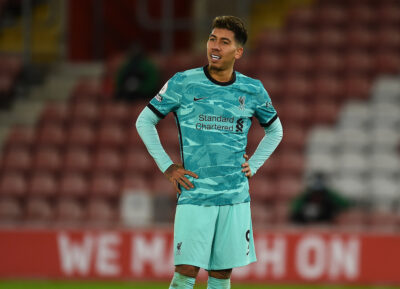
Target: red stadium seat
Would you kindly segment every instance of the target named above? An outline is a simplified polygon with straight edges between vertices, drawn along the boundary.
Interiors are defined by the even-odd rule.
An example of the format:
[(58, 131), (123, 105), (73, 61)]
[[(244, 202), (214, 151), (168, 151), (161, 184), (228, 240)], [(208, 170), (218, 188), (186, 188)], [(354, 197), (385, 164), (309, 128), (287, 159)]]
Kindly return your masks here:
[(28, 185), (28, 195), (33, 196), (41, 198), (50, 198), (54, 197), (58, 193), (57, 188), (58, 190), (58, 183), (56, 179), (52, 174), (46, 173), (42, 173), (38, 172), (40, 173), (35, 173), (30, 177)]
[(60, 199), (59, 199), (56, 205), (55, 211), (56, 215), (56, 221), (62, 225), (67, 224), (78, 225), (83, 223), (80, 223), (84, 220), (84, 216), (85, 212), (84, 211), (83, 206), (79, 201), (72, 199), (66, 199), (62, 198)]
[(63, 162), (63, 171), (66, 172), (86, 173), (91, 169), (92, 161), (92, 156), (90, 152), (86, 149), (78, 147), (71, 147), (65, 152)]
[(279, 175), (279, 173), (283, 173), (288, 175), (292, 175), (296, 177), (301, 177), (304, 170), (305, 164), (305, 162), (303, 154), (298, 151), (292, 150), (287, 150), (289, 151), (284, 151), (279, 154), (278, 160), (278, 165), (276, 169)]
[(54, 211), (49, 201), (46, 200), (41, 198), (31, 198), (27, 200), (25, 210), (26, 221), (28, 224), (33, 223), (41, 222), (45, 223), (52, 222), (54, 219)]
[(95, 143), (95, 137), (96, 137), (94, 128), (90, 125), (84, 123), (74, 122), (70, 127), (67, 133), (67, 145), (76, 147), (80, 147), (88, 149), (94, 148), (93, 147)]
[(33, 169), (37, 171), (58, 172), (61, 168), (62, 163), (62, 159), (61, 155), (57, 149), (53, 148), (40, 148), (34, 153), (33, 160)]
[(21, 198), (25, 196), (27, 189), (27, 183), (25, 178), (22, 174), (18, 173), (7, 172), (0, 176), (0, 196), (5, 197), (17, 198)]
[(67, 105), (63, 103), (61, 104), (57, 102), (51, 103), (52, 102), (48, 103), (47, 103), (39, 118), (39, 125), (41, 126), (51, 124), (59, 125), (60, 126), (65, 125), (68, 120), (68, 117), (69, 109)]
[(347, 9), (339, 5), (332, 5), (326, 4), (321, 7), (318, 7), (318, 9), (316, 13), (317, 15), (317, 22), (319, 26), (335, 27), (339, 27), (339, 28), (343, 27), (348, 23), (345, 23), (349, 20), (348, 17)]
[(311, 9), (307, 7), (308, 8), (302, 8), (296, 9), (291, 12), (290, 13), (288, 20), (288, 27), (291, 28), (300, 28), (304, 29), (311, 30), (315, 28), (316, 20), (316, 11), (315, 9)]
[(357, 74), (370, 75), (373, 73), (374, 63), (370, 54), (361, 52), (362, 51), (352, 51), (346, 55), (345, 60), (345, 70), (347, 74)]
[(127, 173), (123, 175), (121, 185), (121, 192), (151, 192), (152, 181), (151, 179), (147, 179), (146, 176), (136, 173)]
[(99, 172), (102, 173), (120, 173), (122, 168), (122, 159), (120, 154), (117, 150), (107, 149), (100, 149), (94, 154), (93, 159), (92, 169), (97, 173)]
[(274, 221), (274, 217), (273, 206), (260, 203), (256, 202), (252, 202), (251, 205), (251, 212), (253, 224), (255, 227), (259, 227), (264, 228), (272, 225)]
[(23, 216), (23, 211), (22, 209), (19, 201), (13, 198), (0, 198), (0, 224), (3, 223), (10, 223), (17, 222), (21, 220)]
[(121, 148), (126, 145), (125, 138), (126, 140), (125, 134), (126, 136), (124, 129), (117, 123), (106, 123), (99, 128), (97, 132), (97, 146), (101, 147), (102, 148)]
[(287, 42), (288, 42), (289, 51), (302, 52), (300, 53), (310, 52), (314, 51), (316, 43), (315, 42), (315, 37), (314, 33), (310, 30), (306, 28), (298, 27), (294, 27), (288, 31), (288, 38)]
[(32, 159), (31, 152), (27, 149), (15, 148), (17, 149), (9, 149), (3, 156), (3, 170), (7, 171), (11, 171), (26, 172), (30, 170), (32, 166)]
[(142, 150), (138, 149), (130, 149), (123, 155), (123, 171), (126, 172), (144, 174), (150, 174), (156, 170), (156, 165), (154, 161), (147, 151), (143, 149)]
[(72, 102), (80, 103), (78, 102), (96, 101), (101, 100), (103, 96), (101, 90), (101, 86), (99, 80), (100, 79), (95, 78), (83, 77), (85, 78), (81, 78), (74, 88), (71, 94), (70, 99)]
[(335, 100), (326, 99), (322, 99), (319, 101), (317, 101), (313, 103), (309, 109), (309, 122), (315, 124), (334, 124), (337, 118), (339, 110), (339, 107)]
[(369, 3), (362, 3), (360, 0), (360, 3), (349, 7), (349, 19), (351, 19), (353, 23), (356, 23), (361, 26), (366, 27), (370, 27), (376, 25), (377, 17), (375, 9), (370, 5), (367, 4)]
[(364, 26), (356, 25), (358, 26), (351, 27), (346, 31), (346, 35), (347, 43), (348, 48), (353, 51), (367, 51), (371, 50), (373, 45), (374, 39), (373, 35), (374, 35), (371, 29), (368, 29)]
[(250, 188), (250, 195), (252, 200), (257, 203), (261, 202), (265, 203), (273, 201), (276, 196), (276, 189), (275, 182), (271, 179), (273, 178), (266, 178), (265, 176), (256, 174), (255, 176), (251, 178), (249, 182)]
[(36, 135), (35, 145), (39, 147), (54, 146), (60, 147), (64, 145), (66, 140), (65, 129), (63, 126), (55, 124), (56, 123), (46, 123), (42, 126), (37, 128)]
[(345, 36), (340, 29), (336, 29), (327, 27), (329, 28), (321, 28), (317, 33), (316, 38), (316, 42), (319, 49), (329, 49), (339, 51), (343, 49), (345, 45)]
[(27, 150), (31, 149), (33, 145), (34, 141), (35, 134), (34, 130), (30, 127), (22, 126), (14, 126), (13, 128), (12, 126), (3, 146), (3, 151), (7, 151), (10, 149), (14, 149), (19, 148)]
[(88, 181), (84, 175), (75, 173), (66, 173), (60, 177), (59, 186), (59, 194), (63, 197), (67, 198), (80, 199), (85, 199), (89, 194), (89, 185)]
[(99, 118), (99, 106), (96, 102), (90, 101), (87, 101), (83, 102), (78, 102), (74, 104), (71, 105), (71, 110), (70, 115), (71, 119), (77, 122), (86, 122), (90, 124), (94, 124), (98, 122)]
[(303, 190), (303, 186), (302, 182), (301, 177), (288, 174), (283, 174), (285, 173), (281, 172), (277, 179), (277, 198), (282, 201), (288, 201), (290, 200)]
[(109, 225), (116, 221), (118, 216), (116, 208), (109, 202), (105, 200), (95, 198), (97, 199), (89, 199), (88, 204), (86, 208), (86, 215), (85, 219), (89, 222), (90, 225), (101, 225), (99, 226)]
[(104, 104), (103, 104), (100, 109), (100, 118), (101, 122), (108, 123), (117, 123), (123, 126), (128, 125), (133, 125), (134, 121), (131, 116), (129, 106), (125, 103), (120, 103), (108, 102)]
[(120, 192), (120, 184), (118, 179), (112, 175), (110, 174), (103, 173), (101, 174), (97, 174), (93, 175), (90, 181), (90, 193), (92, 197), (95, 197), (111, 199), (115, 199), (119, 196)]

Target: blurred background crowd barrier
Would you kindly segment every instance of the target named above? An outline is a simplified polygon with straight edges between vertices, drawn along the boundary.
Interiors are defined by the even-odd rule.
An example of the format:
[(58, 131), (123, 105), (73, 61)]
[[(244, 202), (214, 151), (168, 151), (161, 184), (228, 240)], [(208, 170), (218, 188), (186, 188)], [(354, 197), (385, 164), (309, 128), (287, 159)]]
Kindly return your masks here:
[[(171, 186), (148, 154), (134, 127), (137, 116), (148, 102), (174, 73), (207, 64), (205, 47), (212, 19), (217, 15), (230, 14), (242, 17), (247, 24), (250, 38), (243, 58), (235, 65), (238, 71), (261, 80), (271, 97), (284, 126), (284, 139), (274, 154), (250, 181), (254, 227), (261, 232), (321, 232), (325, 234), (352, 233), (362, 240), (371, 234), (388, 237), (383, 242), (399, 244), (400, 214), (400, 0), (254, 0), (250, 1), (122, 0), (81, 1), (77, 0), (0, 0), (0, 232), (5, 246), (20, 232), (50, 230), (57, 236), (58, 230), (118, 230), (149, 230), (172, 229), (176, 196)], [(171, 115), (157, 125), (161, 141), (173, 160), (180, 161), (177, 129)], [(387, 271), (372, 280), (357, 279), (359, 275), (347, 268), (345, 281), (400, 282)], [(249, 132), (248, 153), (252, 154), (264, 132), (255, 122)], [(0, 277), (13, 276), (5, 266), (0, 268)], [(313, 240), (310, 248), (328, 248)], [(369, 254), (378, 267), (382, 265), (374, 254)], [(400, 258), (399, 248), (389, 245)], [(359, 247), (346, 247), (355, 254)]]

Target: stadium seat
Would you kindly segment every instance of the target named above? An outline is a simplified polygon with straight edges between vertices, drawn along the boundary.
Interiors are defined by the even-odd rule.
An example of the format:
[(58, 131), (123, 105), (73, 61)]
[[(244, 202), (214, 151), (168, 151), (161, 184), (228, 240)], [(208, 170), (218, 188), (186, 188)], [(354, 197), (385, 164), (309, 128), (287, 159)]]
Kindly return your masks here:
[(47, 198), (47, 199), (55, 197), (57, 195), (58, 183), (57, 179), (51, 174), (47, 173), (43, 173), (37, 172), (39, 173), (33, 173), (33, 174), (30, 178), (28, 184), (28, 192), (29, 196), (34, 197), (43, 198)]
[(121, 187), (121, 192), (127, 192), (125, 191), (134, 192), (146, 192), (150, 193), (151, 192), (154, 175), (150, 178), (147, 178), (146, 174), (140, 174), (140, 172), (132, 172), (134, 173), (127, 172), (122, 176)]
[(70, 96), (69, 100), (74, 103), (89, 102), (101, 100), (103, 97), (99, 80), (99, 79), (96, 78), (84, 77), (79, 79), (79, 81), (75, 86)]
[(77, 122), (73, 123), (72, 123), (68, 130), (67, 135), (67, 145), (70, 146), (77, 147), (81, 147), (87, 149), (91, 149), (94, 147), (96, 134), (94, 128), (90, 125), (86, 123), (82, 123)]
[(70, 115), (71, 119), (77, 122), (93, 124), (97, 123), (99, 119), (99, 106), (96, 102), (92, 101), (85, 101), (83, 102), (77, 102), (71, 105), (70, 111)]
[(0, 178), (0, 196), (5, 197), (15, 198), (22, 199), (26, 194), (28, 186), (27, 187), (27, 182), (25, 178), (21, 173), (10, 172), (6, 172), (1, 175)]
[(25, 173), (29, 171), (31, 169), (32, 165), (32, 156), (30, 150), (25, 148), (10, 148), (3, 156), (3, 170), (8, 171), (22, 172)]
[[(343, 72), (344, 67), (344, 63), (343, 63), (341, 54), (327, 49), (326, 50), (320, 49), (314, 54), (313, 71), (316, 76), (323, 74), (328, 75), (333, 75), (338, 74)], [(322, 83), (319, 89), (324, 89)]]
[(15, 126), (11, 127), (7, 137), (3, 145), (3, 151), (6, 152), (10, 149), (14, 149), (19, 148), (24, 149), (29, 151), (33, 146), (35, 134), (34, 129), (30, 127), (24, 126)]
[(33, 157), (33, 169), (37, 171), (53, 172), (57, 172), (61, 169), (62, 163), (62, 157), (58, 149), (48, 147), (48, 148), (44, 147), (42, 148), (38, 148), (34, 154)]
[(63, 103), (55, 102), (54, 103), (50, 102), (49, 103), (48, 102), (40, 115), (38, 123), (40, 127), (41, 126), (42, 126), (50, 124), (54, 124), (62, 127), (62, 126), (66, 125), (68, 121), (68, 117), (69, 109), (67, 105)]
[(108, 149), (100, 149), (94, 154), (93, 158), (92, 169), (97, 173), (121, 173), (122, 165), (122, 160), (121, 155), (118, 150)]
[(100, 126), (98, 130), (97, 131), (97, 138), (96, 145), (101, 148), (120, 149), (124, 146), (126, 145), (125, 140), (125, 132), (123, 128), (117, 123), (104, 123), (104, 125)]
[(61, 148), (65, 143), (66, 137), (65, 130), (63, 126), (53, 123), (46, 123), (42, 126), (37, 128), (36, 135), (35, 146), (40, 147), (45, 147), (49, 146), (53, 147), (57, 147)]
[(332, 187), (339, 193), (358, 204), (363, 204), (368, 203), (368, 199), (370, 198), (370, 190), (368, 186), (365, 181), (365, 178), (355, 175), (338, 175), (333, 178), (332, 183)]
[(347, 24), (348, 18), (348, 12), (346, 8), (340, 5), (336, 5), (332, 3), (328, 4), (327, 3), (317, 8), (317, 22), (319, 26), (326, 27), (342, 28)]
[(276, 185), (275, 181), (271, 178), (270, 177), (268, 178), (264, 175), (259, 175), (257, 174), (249, 180), (250, 191), (250, 195), (253, 202), (258, 203), (263, 203), (265, 204), (269, 202), (273, 202), (275, 198), (277, 193), (276, 189)]
[(112, 200), (118, 198), (120, 193), (120, 184), (118, 178), (108, 173), (98, 173), (100, 174), (95, 174), (91, 177), (89, 186), (89, 190), (91, 197), (95, 197), (104, 198)]
[(303, 190), (303, 183), (301, 177), (292, 175), (290, 174), (282, 174), (276, 179), (276, 184), (277, 200), (281, 202), (284, 202), (292, 199)]
[(82, 225), (82, 221), (84, 220), (84, 216), (85, 212), (82, 203), (76, 200), (67, 198), (62, 198), (57, 201), (55, 209), (55, 220), (58, 224), (63, 226), (68, 225), (74, 225), (75, 228), (78, 225)]
[(152, 173), (157, 168), (154, 161), (149, 154), (146, 149), (138, 149), (132, 148), (134, 149), (128, 149), (123, 155), (122, 159), (123, 165), (122, 163), (122, 168), (124, 172), (137, 173), (141, 175), (143, 174), (147, 175)]
[(339, 126), (345, 128), (353, 128), (361, 130), (367, 128), (370, 124), (370, 120), (371, 107), (366, 102), (358, 100), (351, 100), (346, 103), (339, 112), (338, 121)]
[(133, 119), (131, 119), (130, 109), (128, 105), (126, 103), (122, 103), (106, 102), (101, 106), (100, 111), (100, 119), (102, 123), (115, 123), (119, 124), (123, 127), (134, 124), (133, 123)]
[(136, 227), (149, 226), (153, 219), (153, 212), (154, 212), (152, 200), (150, 195), (145, 193), (125, 193), (121, 195), (120, 204), (120, 215), (121, 223), (126, 226), (131, 227)]
[(251, 210), (253, 226), (257, 227), (264, 228), (271, 226), (274, 222), (274, 209), (273, 205), (268, 205), (261, 203), (256, 202), (252, 202), (251, 205)]
[(92, 166), (92, 154), (87, 149), (80, 147), (76, 147), (70, 146), (64, 154), (63, 159), (63, 170), (64, 172), (81, 173), (88, 173)]
[(23, 210), (21, 206), (19, 201), (13, 198), (2, 198), (4, 197), (0, 198), (0, 224), (6, 224), (10, 223), (12, 224), (20, 221), (23, 217)]
[(117, 216), (117, 211), (115, 207), (109, 202), (102, 199), (96, 198), (94, 199), (89, 199), (85, 212), (86, 214), (85, 218), (91, 226), (96, 225), (100, 226), (104, 226), (113, 224), (116, 220), (118, 215)]
[(316, 22), (316, 11), (315, 9), (311, 9), (308, 7), (302, 7), (292, 11), (289, 16), (288, 19), (287, 27), (290, 28), (295, 28), (308, 29), (306, 30), (311, 31), (315, 28)]
[(330, 154), (334, 153), (337, 149), (337, 144), (338, 140), (336, 131), (327, 126), (317, 125), (313, 127), (308, 135), (307, 142), (307, 154), (317, 153), (320, 152), (324, 154)]
[(77, 173), (65, 173), (60, 177), (59, 184), (59, 195), (66, 198), (80, 199), (81, 200), (87, 198), (89, 191), (89, 185), (88, 181), (84, 175)]
[(54, 211), (49, 201), (45, 199), (41, 198), (29, 198), (26, 203), (25, 211), (26, 221), (28, 224), (32, 225), (32, 223), (38, 223), (47, 224), (53, 221), (54, 219)]

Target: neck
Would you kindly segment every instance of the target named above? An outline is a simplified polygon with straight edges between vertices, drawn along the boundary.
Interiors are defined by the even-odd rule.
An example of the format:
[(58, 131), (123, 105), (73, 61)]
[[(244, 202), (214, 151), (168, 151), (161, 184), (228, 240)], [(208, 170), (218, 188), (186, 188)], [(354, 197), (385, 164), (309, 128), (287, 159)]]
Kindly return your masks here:
[(221, 70), (213, 68), (213, 67), (209, 65), (208, 68), (209, 73), (211, 77), (220, 82), (227, 82), (231, 80), (233, 76), (233, 67), (231, 67), (228, 69), (221, 69)]

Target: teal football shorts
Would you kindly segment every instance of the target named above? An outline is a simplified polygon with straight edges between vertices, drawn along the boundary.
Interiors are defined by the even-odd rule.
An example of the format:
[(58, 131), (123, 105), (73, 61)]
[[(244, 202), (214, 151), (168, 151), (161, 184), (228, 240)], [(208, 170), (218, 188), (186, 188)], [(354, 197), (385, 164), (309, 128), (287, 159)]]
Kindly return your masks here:
[(251, 218), (250, 206), (250, 202), (231, 205), (217, 206), (203, 206), (187, 204), (178, 205), (176, 211), (174, 229), (174, 265), (191, 265), (210, 270), (221, 270), (244, 266), (256, 261)]

